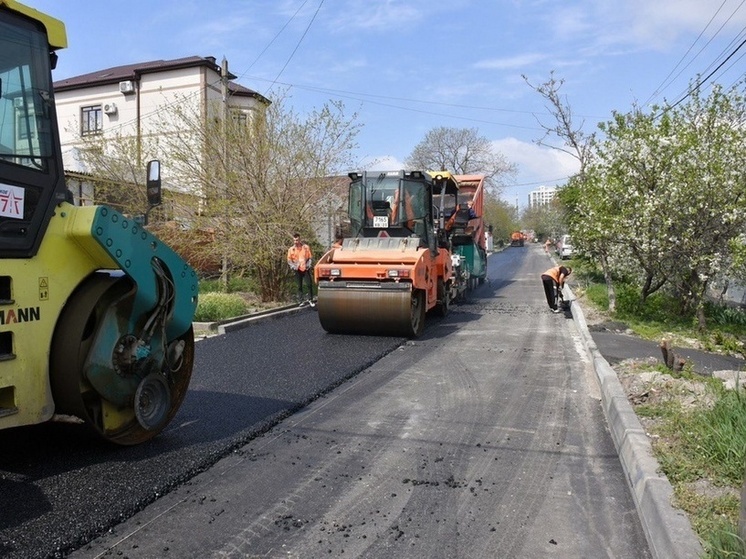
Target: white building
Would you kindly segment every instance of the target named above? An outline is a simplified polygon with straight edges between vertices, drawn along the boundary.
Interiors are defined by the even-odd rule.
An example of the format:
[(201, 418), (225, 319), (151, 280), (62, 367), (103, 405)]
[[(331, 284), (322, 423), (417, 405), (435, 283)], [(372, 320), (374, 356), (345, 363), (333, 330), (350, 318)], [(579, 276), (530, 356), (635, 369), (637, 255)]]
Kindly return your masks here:
[[(77, 156), (85, 136), (112, 136), (117, 134), (136, 139), (143, 170), (146, 159), (162, 158), (161, 154), (146, 153), (147, 138), (162, 134), (163, 115), (168, 113), (165, 109), (176, 104), (189, 104), (188, 109), (207, 120), (211, 107), (222, 106), (236, 119), (251, 119), (253, 114), (266, 108), (270, 101), (258, 93), (231, 81), (237, 77), (228, 72), (227, 62), (217, 66), (215, 58), (194, 56), (173, 60), (161, 60), (114, 67), (54, 82), (57, 111), (65, 169), (69, 179), (84, 177), (88, 171)], [(163, 161), (164, 187), (168, 188), (167, 176), (169, 167), (168, 161)], [(85, 188), (80, 184), (76, 196), (86, 196)]]
[(540, 186), (538, 190), (531, 191), (528, 196), (528, 207), (533, 208), (543, 206), (549, 204), (556, 197), (557, 187)]

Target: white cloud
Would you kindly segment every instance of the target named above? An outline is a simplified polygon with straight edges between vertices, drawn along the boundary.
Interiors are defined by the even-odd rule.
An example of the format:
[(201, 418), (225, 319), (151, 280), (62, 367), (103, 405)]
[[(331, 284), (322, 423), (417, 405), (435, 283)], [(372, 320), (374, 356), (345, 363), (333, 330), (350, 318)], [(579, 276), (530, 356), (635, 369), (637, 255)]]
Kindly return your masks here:
[(424, 16), (426, 6), (415, 3), (388, 2), (371, 2), (364, 0), (351, 0), (338, 15), (330, 20), (331, 28), (335, 30), (356, 30), (363, 29), (379, 31), (383, 30), (400, 29), (404, 27), (409, 27), (414, 23), (420, 21)]
[(494, 148), (505, 156), (508, 160), (519, 167), (519, 173), (523, 180), (533, 183), (551, 185), (565, 182), (566, 178), (576, 173), (579, 169), (579, 162), (569, 154), (556, 149), (540, 146), (511, 137), (502, 139), (493, 141), (492, 144)]
[(661, 37), (672, 39), (682, 32), (703, 32), (704, 37), (710, 37), (717, 33), (722, 26), (740, 31), (746, 20), (746, 12), (740, 9), (740, 2), (736, 1), (714, 2), (703, 2), (699, 0), (658, 0), (654, 3), (647, 0), (634, 0), (629, 14), (633, 24), (631, 31), (637, 39), (644, 42), (651, 41), (659, 41)]
[(532, 65), (545, 59), (547, 56), (540, 54), (527, 54), (529, 53), (510, 57), (484, 60), (474, 63), (472, 67), (479, 69), (498, 69), (502, 70), (521, 69)]
[(388, 155), (380, 155), (378, 156), (367, 156), (361, 161), (360, 168), (365, 170), (376, 171), (388, 171), (405, 169), (405, 164), (394, 156)]

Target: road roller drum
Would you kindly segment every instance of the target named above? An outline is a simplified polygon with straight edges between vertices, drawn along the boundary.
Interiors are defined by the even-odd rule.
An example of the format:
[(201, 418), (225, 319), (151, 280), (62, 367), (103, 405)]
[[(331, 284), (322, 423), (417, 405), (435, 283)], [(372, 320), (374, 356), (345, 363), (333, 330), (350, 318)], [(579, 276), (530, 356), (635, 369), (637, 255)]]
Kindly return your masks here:
[(367, 284), (359, 282), (321, 282), (319, 285), (317, 307), (322, 328), (331, 333), (368, 334), (415, 337), (420, 334), (424, 325), (425, 313), (422, 293), (412, 290), (412, 285), (405, 283), (377, 283)]

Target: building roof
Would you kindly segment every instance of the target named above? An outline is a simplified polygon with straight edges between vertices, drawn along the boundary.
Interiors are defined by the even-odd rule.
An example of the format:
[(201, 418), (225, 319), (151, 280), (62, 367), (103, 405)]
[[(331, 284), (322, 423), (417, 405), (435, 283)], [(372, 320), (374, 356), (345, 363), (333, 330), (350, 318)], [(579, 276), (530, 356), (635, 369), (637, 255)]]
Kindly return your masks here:
[[(172, 60), (160, 60), (131, 64), (104, 69), (54, 82), (54, 90), (58, 92), (63, 91), (72, 91), (96, 86), (112, 84), (130, 80), (139, 81), (141, 74), (154, 73), (171, 70), (204, 66), (220, 74), (221, 68), (214, 57), (207, 57), (191, 56)], [(232, 95), (253, 97), (259, 101), (268, 105), (270, 101), (259, 93), (236, 83), (228, 81), (228, 88)], [(237, 78), (229, 72), (227, 76), (229, 80)]]

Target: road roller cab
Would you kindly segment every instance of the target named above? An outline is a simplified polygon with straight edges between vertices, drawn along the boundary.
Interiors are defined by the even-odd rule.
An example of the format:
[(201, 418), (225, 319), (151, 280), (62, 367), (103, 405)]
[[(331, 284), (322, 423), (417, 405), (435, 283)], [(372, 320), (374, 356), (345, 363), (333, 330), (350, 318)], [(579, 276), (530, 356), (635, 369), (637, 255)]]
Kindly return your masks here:
[(427, 310), (436, 309), (445, 313), (448, 303), (446, 283), (452, 272), (450, 254), (438, 241), (434, 219), (432, 179), (428, 174), (417, 171), (370, 172), (350, 173), (348, 207), (352, 236), (344, 240), (342, 247), (331, 250), (320, 259), (315, 268), (318, 291), (317, 309), (322, 327), (333, 333), (356, 333), (416, 337), (422, 332)]
[[(176, 253), (131, 218), (105, 206), (72, 206), (65, 183), (51, 76), (57, 49), (67, 46), (64, 23), (11, 0), (0, 0), (0, 429), (43, 422), (62, 415), (86, 424), (105, 439), (122, 444), (135, 444), (152, 438), (170, 422), (185, 396), (192, 370), (194, 346), (191, 324), (197, 301), (197, 275)], [(160, 177), (152, 164), (153, 175), (147, 177), (148, 191), (155, 195), (160, 188)]]

